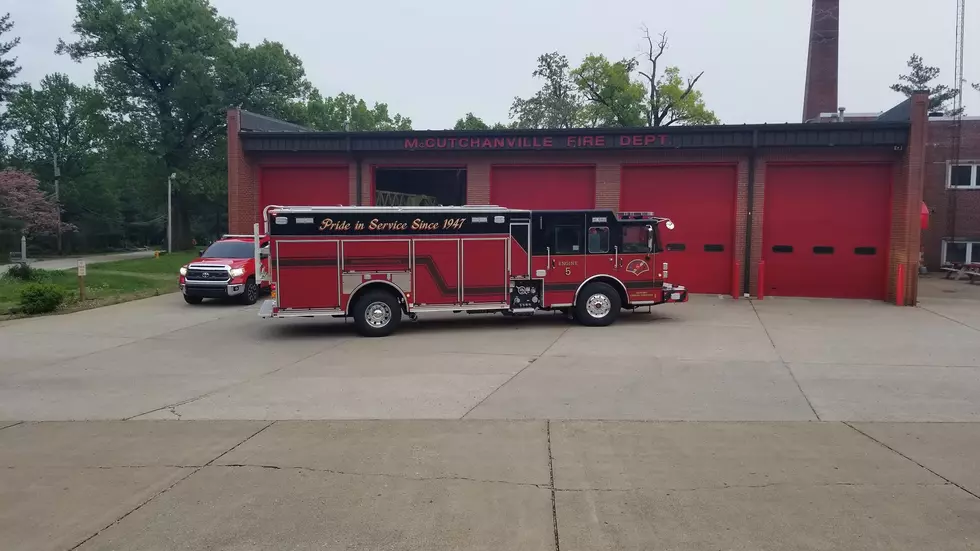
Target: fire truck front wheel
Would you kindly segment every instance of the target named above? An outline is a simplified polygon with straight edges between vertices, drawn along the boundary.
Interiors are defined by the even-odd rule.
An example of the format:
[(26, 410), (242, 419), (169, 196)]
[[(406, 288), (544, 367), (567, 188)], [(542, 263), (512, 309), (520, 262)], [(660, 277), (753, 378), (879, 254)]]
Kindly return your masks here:
[(588, 326), (607, 326), (611, 324), (618, 318), (621, 307), (621, 300), (617, 291), (607, 283), (595, 282), (589, 284), (582, 289), (575, 305), (575, 318), (582, 324)]
[(372, 290), (365, 293), (356, 303), (353, 314), (356, 328), (361, 335), (368, 337), (380, 337), (390, 335), (400, 323), (402, 311), (397, 299), (393, 294), (384, 290)]

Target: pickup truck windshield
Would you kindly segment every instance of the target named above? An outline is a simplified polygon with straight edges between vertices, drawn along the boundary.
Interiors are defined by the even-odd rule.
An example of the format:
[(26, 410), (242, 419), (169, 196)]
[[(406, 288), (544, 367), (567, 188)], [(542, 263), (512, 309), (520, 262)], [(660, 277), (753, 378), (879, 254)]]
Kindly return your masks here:
[(243, 259), (252, 258), (254, 254), (253, 244), (248, 242), (236, 241), (219, 241), (209, 246), (202, 256), (202, 258), (222, 258)]

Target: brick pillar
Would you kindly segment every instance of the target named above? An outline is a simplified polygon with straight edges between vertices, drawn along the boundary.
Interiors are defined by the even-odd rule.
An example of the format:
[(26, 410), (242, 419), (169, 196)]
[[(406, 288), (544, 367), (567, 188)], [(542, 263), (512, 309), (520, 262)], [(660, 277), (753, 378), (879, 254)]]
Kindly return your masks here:
[(241, 128), (241, 114), (239, 109), (228, 109), (227, 114), (228, 210), (228, 229), (230, 233), (252, 233), (252, 223), (259, 221), (258, 205), (258, 191), (252, 167), (242, 148), (239, 136)]
[(596, 178), (595, 191), (596, 195), (595, 200), (595, 208), (600, 209), (608, 209), (614, 211), (620, 210), (621, 170), (621, 162), (600, 162), (596, 167), (595, 172)]
[[(927, 140), (929, 99), (927, 94), (919, 93), (912, 96), (911, 123), (908, 146), (898, 168), (893, 189), (893, 217), (891, 235), (888, 300), (895, 303), (898, 296), (903, 296), (905, 305), (915, 306), (917, 298), (917, 275), (921, 240), (920, 211), (923, 195), (925, 172), (925, 155)], [(898, 288), (898, 265), (904, 265), (904, 286)]]
[(819, 117), (820, 113), (837, 111), (838, 107), (839, 22), (840, 0), (813, 0), (806, 78), (803, 117), (804, 122)]
[(491, 169), (490, 161), (481, 159), (472, 161), (467, 163), (466, 204), (471, 205), (485, 205), (490, 203)]

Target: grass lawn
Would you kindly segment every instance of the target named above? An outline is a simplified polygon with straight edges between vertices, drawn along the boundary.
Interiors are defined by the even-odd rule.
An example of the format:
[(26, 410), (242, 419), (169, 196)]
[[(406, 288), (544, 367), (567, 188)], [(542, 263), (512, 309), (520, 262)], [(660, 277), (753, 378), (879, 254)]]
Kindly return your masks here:
[[(197, 256), (196, 250), (163, 255), (158, 258), (144, 258), (93, 264), (89, 265), (85, 279), (86, 297), (84, 301), (79, 300), (77, 270), (45, 271), (41, 282), (55, 284), (64, 289), (67, 297), (61, 311), (74, 311), (177, 291), (177, 276), (179, 268)], [(13, 314), (18, 302), (20, 290), (29, 283), (0, 277), (0, 316)]]

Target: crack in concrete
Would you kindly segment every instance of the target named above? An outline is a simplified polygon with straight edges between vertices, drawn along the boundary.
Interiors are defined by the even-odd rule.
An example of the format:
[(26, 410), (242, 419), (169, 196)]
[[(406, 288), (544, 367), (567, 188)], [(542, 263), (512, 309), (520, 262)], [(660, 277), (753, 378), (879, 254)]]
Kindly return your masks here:
[(551, 489), (550, 484), (541, 484), (500, 480), (490, 480), (459, 476), (414, 476), (389, 473), (362, 472), (310, 467), (240, 463), (232, 464), (222, 464), (208, 465), (212, 467), (239, 468), (257, 468), (273, 470), (292, 470), (350, 476), (369, 477), (379, 477), (413, 481), (462, 481), (491, 484), (498, 484), (546, 489)]
[(554, 542), (556, 551), (560, 551), (560, 541), (557, 516), (556, 496), (554, 470), (554, 464), (552, 448), (551, 429), (551, 419), (547, 420), (546, 429), (549, 465), (550, 487), (550, 492), (554, 533)]
[(954, 486), (975, 498), (980, 499), (980, 495), (950, 479), (942, 475), (936, 471), (915, 460), (894, 448), (877, 439), (848, 422), (844, 420), (843, 424), (903, 458), (922, 468), (943, 480), (948, 484)]
[(765, 324), (761, 319), (753, 300), (748, 300), (751, 306), (772, 347), (774, 352), (777, 356), (782, 364), (790, 375), (804, 399), (814, 415), (817, 421), (822, 421), (819, 415), (816, 411), (808, 396), (807, 396), (791, 368), (782, 356), (775, 344)]
[(949, 486), (949, 483), (908, 483), (884, 484), (848, 482), (814, 483), (808, 484), (788, 482), (773, 482), (758, 484), (710, 486), (686, 488), (658, 488), (654, 487), (646, 488), (642, 487), (634, 488), (555, 488), (555, 492), (567, 493), (586, 492), (612, 492), (616, 493), (643, 492), (663, 492), (667, 493), (676, 492), (720, 491), (735, 489), (757, 489), (775, 487), (803, 487), (812, 488), (835, 487), (899, 487), (903, 486), (924, 487), (938, 487)]
[(274, 424), (275, 420), (264, 426), (227, 450), (217, 456), (201, 467), (192, 468), (188, 474), (181, 477), (166, 488), (158, 492), (115, 520), (79, 542), (67, 551), (74, 551), (86, 543), (110, 528), (116, 525), (152, 501), (170, 490), (182, 482), (195, 474), (230, 452), (234, 450)]

